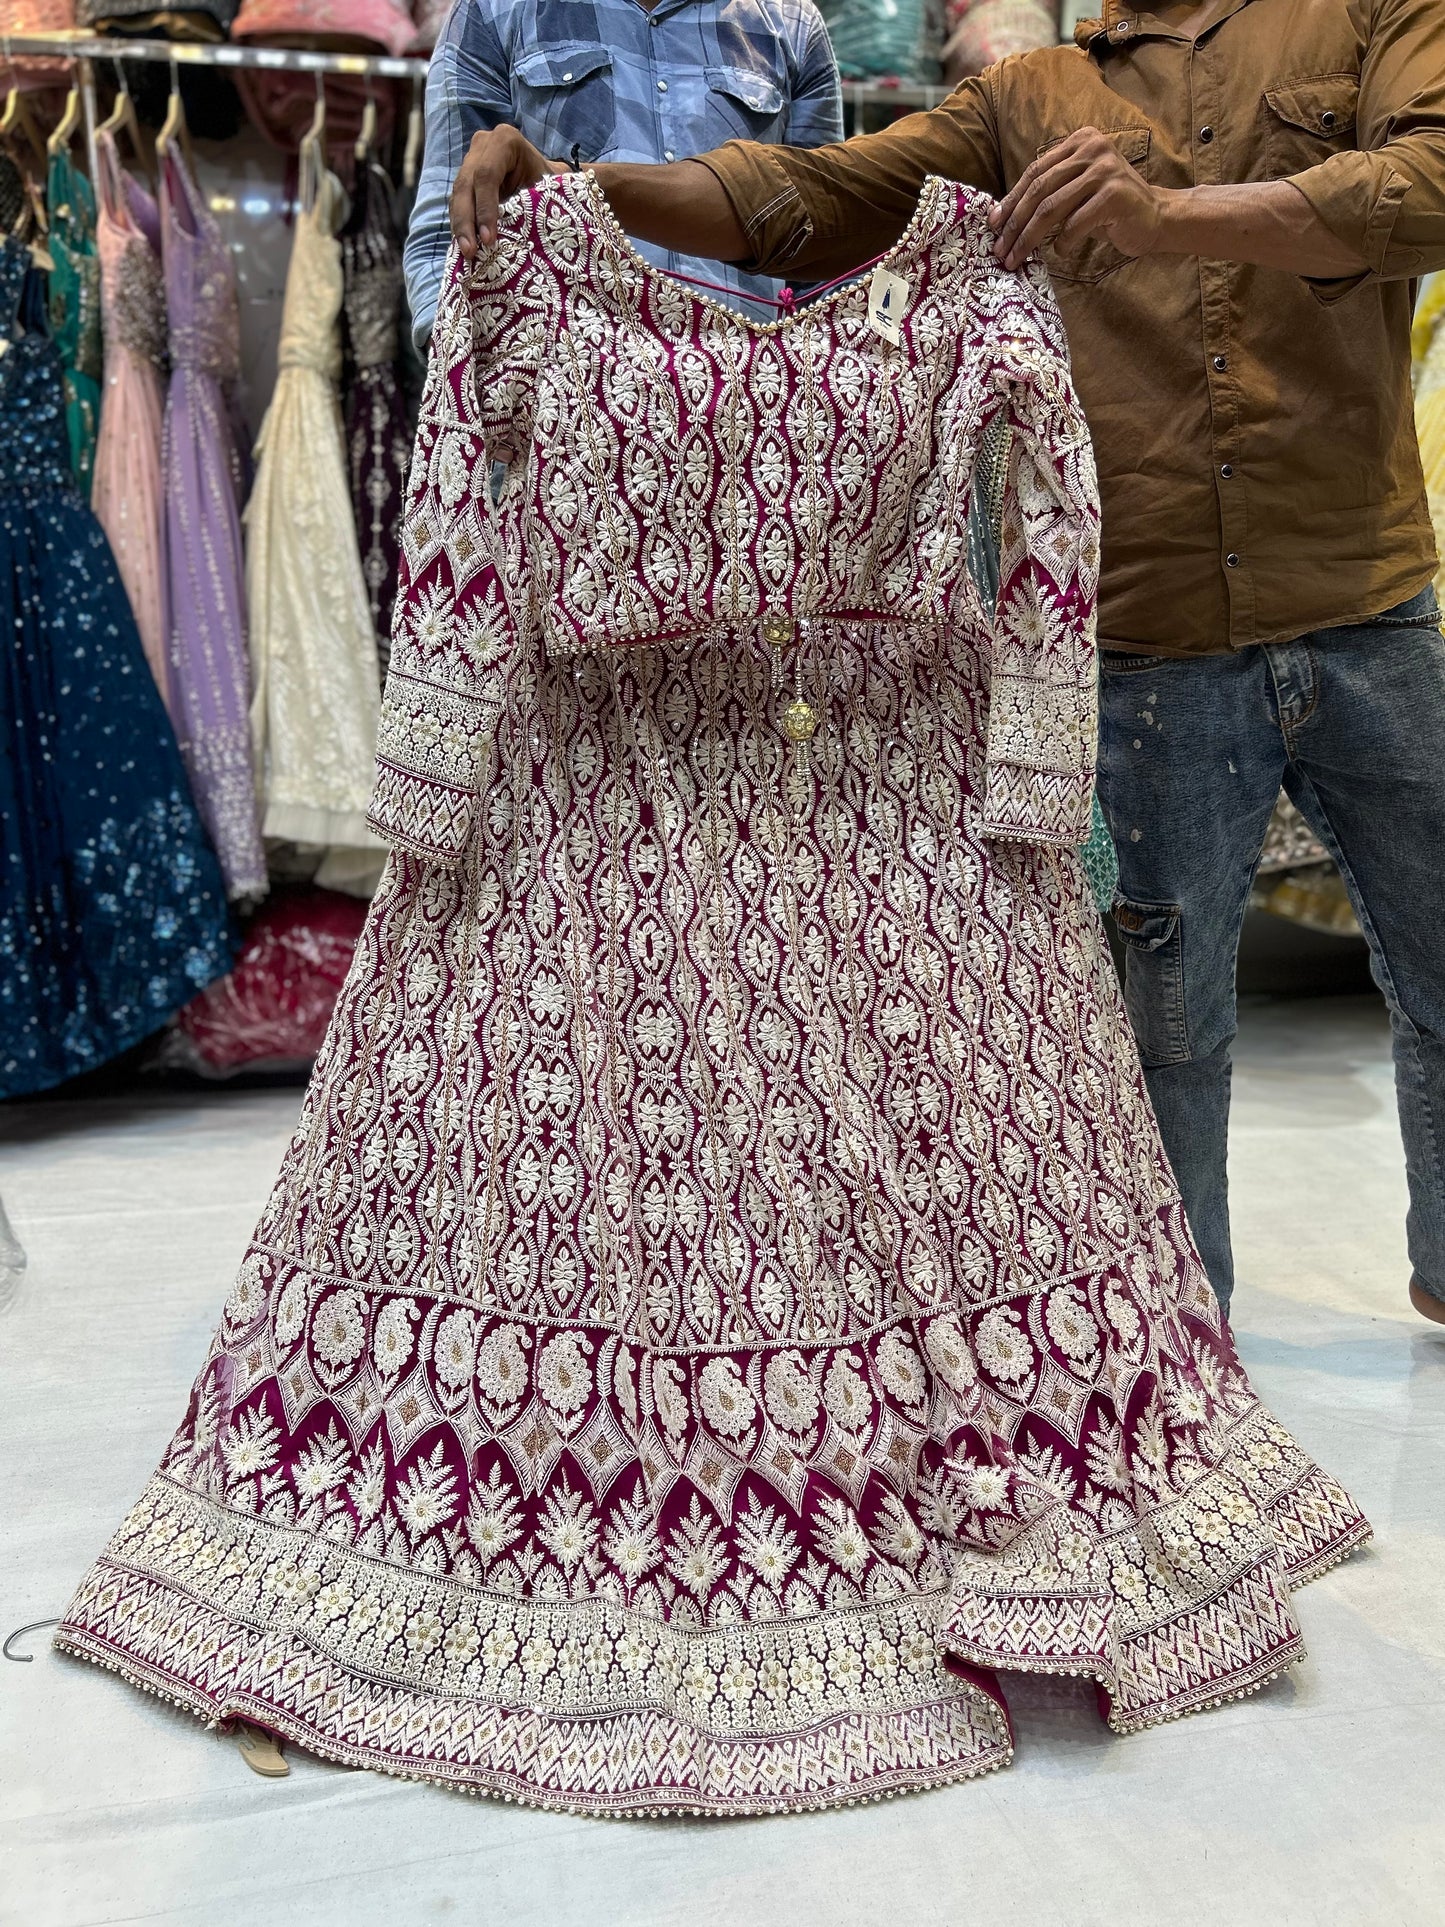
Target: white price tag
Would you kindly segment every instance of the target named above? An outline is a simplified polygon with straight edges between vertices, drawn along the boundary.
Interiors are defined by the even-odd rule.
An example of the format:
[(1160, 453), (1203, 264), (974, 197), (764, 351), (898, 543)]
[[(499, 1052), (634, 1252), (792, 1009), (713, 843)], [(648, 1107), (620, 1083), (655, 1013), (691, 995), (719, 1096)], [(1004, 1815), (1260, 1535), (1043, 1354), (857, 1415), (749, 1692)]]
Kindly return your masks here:
[(874, 272), (869, 283), (868, 304), (868, 322), (874, 332), (893, 345), (901, 344), (901, 323), (909, 302), (911, 290), (908, 282), (898, 274), (880, 265)]

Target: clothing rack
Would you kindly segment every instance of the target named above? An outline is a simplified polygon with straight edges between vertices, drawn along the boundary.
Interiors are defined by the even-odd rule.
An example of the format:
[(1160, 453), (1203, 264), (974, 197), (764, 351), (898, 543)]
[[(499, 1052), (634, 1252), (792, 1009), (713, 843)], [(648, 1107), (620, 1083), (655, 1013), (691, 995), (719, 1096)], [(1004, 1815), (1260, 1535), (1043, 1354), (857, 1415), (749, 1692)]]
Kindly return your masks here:
[[(13, 56), (38, 55), (61, 56), (83, 62), (123, 60), (167, 64), (263, 69), (399, 79), (425, 79), (428, 59), (339, 52), (323, 52), (238, 43), (204, 43), (105, 37), (73, 32), (50, 35), (9, 35), (0, 40), (0, 67)], [(876, 82), (843, 82), (843, 103), (857, 111), (869, 106), (923, 108), (938, 105), (952, 91), (945, 86)]]
[(238, 43), (177, 42), (121, 37), (103, 37), (76, 32), (51, 35), (0, 35), (0, 64), (29, 55), (61, 56), (81, 62), (112, 61), (275, 70), (399, 79), (424, 80), (429, 62), (425, 58), (344, 52), (325, 52)]
[(96, 132), (97, 116), (94, 70), (95, 61), (163, 64), (175, 68), (183, 66), (304, 72), (317, 76), (330, 74), (382, 79), (409, 79), (419, 85), (425, 78), (429, 62), (424, 58), (304, 50), (238, 43), (202, 43), (99, 36), (76, 31), (45, 35), (0, 35), (0, 87), (5, 86), (4, 66), (27, 55), (60, 56), (76, 62), (90, 178), (97, 178)]

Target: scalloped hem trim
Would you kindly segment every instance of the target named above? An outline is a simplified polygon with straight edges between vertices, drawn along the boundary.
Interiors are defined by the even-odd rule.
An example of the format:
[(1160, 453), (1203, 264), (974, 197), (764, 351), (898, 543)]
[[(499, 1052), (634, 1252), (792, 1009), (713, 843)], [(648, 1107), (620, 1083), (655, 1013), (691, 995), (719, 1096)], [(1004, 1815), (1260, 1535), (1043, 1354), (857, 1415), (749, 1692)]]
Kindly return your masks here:
[[(999, 1771), (1013, 1763), (1014, 1747), (1009, 1740), (966, 1760), (935, 1768), (900, 1768), (867, 1782), (841, 1785), (816, 1792), (788, 1791), (773, 1799), (753, 1796), (703, 1798), (680, 1789), (635, 1790), (623, 1796), (584, 1792), (572, 1797), (549, 1794), (526, 1780), (482, 1767), (442, 1761), (412, 1763), (335, 1737), (255, 1694), (230, 1693), (219, 1703), (204, 1692), (82, 1630), (62, 1625), (51, 1641), (57, 1651), (92, 1664), (192, 1716), (212, 1731), (242, 1719), (288, 1740), (319, 1759), (404, 1780), (438, 1785), (452, 1792), (550, 1812), (600, 1819), (683, 1817), (717, 1819), (770, 1817), (855, 1807), (934, 1790)], [(771, 1743), (781, 1756), (797, 1743), (794, 1735)]]
[[(1125, 1669), (1100, 1657), (1033, 1654), (1003, 1655), (980, 1641), (952, 1641), (946, 1623), (939, 1636), (949, 1659), (1007, 1674), (1053, 1675), (1093, 1680), (1100, 1697), (1101, 1711), (1110, 1730), (1122, 1737), (1252, 1696), (1308, 1656), (1306, 1644), (1292, 1617), (1292, 1595), (1359, 1551), (1373, 1537), (1371, 1525), (1359, 1515), (1342, 1535), (1291, 1570), (1281, 1548), (1266, 1576), (1284, 1581), (1278, 1596), (1284, 1614), (1277, 1643), (1234, 1668), (1178, 1690), (1165, 1699), (1131, 1706), (1118, 1704)], [(1175, 1635), (1192, 1636), (1191, 1620), (1179, 1614), (1165, 1624)], [(1239, 1574), (1224, 1597), (1239, 1590), (1254, 1574)], [(1197, 1639), (1200, 1646), (1219, 1645), (1211, 1630)], [(1202, 1607), (1192, 1618), (1202, 1622), (1207, 1609)]]

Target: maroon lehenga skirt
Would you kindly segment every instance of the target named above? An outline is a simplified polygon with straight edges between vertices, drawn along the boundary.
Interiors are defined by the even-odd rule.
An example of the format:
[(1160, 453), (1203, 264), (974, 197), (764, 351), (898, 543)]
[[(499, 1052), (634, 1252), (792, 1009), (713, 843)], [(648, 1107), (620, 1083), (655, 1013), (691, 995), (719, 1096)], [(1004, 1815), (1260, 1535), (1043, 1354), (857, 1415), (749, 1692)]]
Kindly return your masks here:
[(214, 1722), (244, 1716), (329, 1758), (571, 1811), (743, 1813), (821, 1806), (949, 1781), (1007, 1763), (1012, 1737), (998, 1675), (1011, 1669), (1089, 1675), (1121, 1733), (1252, 1691), (1302, 1654), (1291, 1593), (1368, 1536), (1358, 1509), (1256, 1400), (1220, 1320), (1159, 1144), (1102, 931), (1075, 852), (987, 840), (979, 831), (984, 671), (966, 643), (897, 626), (860, 629), (829, 661), (828, 727), (803, 759), (778, 734), (767, 650), (707, 644), (533, 665), (512, 687), (460, 869), (392, 856), (339, 1002), (291, 1146), (166, 1459), (70, 1604), (58, 1642)]

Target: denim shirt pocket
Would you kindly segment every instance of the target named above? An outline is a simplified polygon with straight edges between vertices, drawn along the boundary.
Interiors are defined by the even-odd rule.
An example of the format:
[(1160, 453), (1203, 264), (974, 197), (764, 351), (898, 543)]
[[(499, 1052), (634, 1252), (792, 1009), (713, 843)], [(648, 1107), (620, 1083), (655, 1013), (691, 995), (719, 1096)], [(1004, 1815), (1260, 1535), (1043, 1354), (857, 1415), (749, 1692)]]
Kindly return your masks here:
[(587, 163), (602, 158), (613, 144), (617, 124), (612, 51), (596, 43), (562, 42), (527, 53), (515, 61), (513, 91), (518, 123), (522, 132), (549, 157)]
[(786, 131), (786, 100), (782, 89), (771, 73), (739, 66), (715, 66), (707, 69), (706, 78), (712, 107), (717, 118), (741, 138), (766, 142), (781, 141)]

